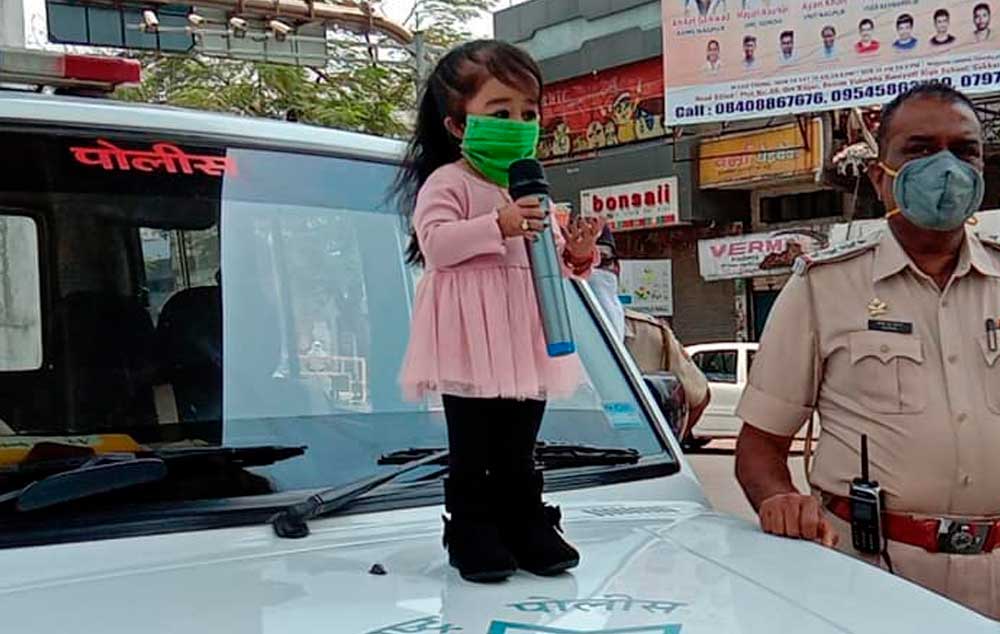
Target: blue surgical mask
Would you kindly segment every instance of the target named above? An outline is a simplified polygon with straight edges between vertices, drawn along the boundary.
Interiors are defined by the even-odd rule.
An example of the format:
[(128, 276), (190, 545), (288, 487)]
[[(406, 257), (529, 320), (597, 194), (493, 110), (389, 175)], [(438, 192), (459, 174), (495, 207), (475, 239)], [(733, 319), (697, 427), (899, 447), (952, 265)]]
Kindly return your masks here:
[(916, 226), (930, 230), (946, 232), (959, 228), (979, 209), (984, 197), (985, 185), (983, 174), (969, 163), (960, 159), (947, 149), (936, 154), (907, 162), (898, 172), (882, 164), (883, 169), (894, 178), (893, 193), (898, 208), (889, 212), (889, 216), (900, 213)]

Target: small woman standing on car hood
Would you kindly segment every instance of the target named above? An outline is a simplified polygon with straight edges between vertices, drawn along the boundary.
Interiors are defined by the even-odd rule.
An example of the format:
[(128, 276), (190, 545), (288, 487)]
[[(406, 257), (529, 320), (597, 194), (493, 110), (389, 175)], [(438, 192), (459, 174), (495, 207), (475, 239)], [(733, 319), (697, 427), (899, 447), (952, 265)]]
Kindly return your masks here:
[[(536, 198), (509, 199), (507, 169), (517, 160), (534, 157), (538, 140), (542, 78), (536, 63), (520, 49), (499, 41), (483, 40), (461, 45), (440, 59), (422, 96), (415, 132), (397, 188), (414, 232), (408, 259), (427, 268), (416, 292), (409, 347), (400, 378), (405, 394), (413, 400), (440, 393), (444, 405), (449, 441), (449, 475), (445, 483), (445, 506), (452, 518), (445, 523), (445, 542), (451, 562), (468, 581), (497, 581), (509, 577), (518, 567), (540, 575), (555, 575), (579, 564), (579, 553), (559, 535), (556, 516), (541, 503), (542, 477), (534, 468), (534, 450), (547, 399), (571, 394), (583, 380), (576, 357), (548, 357), (524, 240), (538, 237), (548, 222)], [(586, 276), (597, 259), (596, 240), (601, 228), (600, 221), (577, 221), (556, 235), (567, 275)]]

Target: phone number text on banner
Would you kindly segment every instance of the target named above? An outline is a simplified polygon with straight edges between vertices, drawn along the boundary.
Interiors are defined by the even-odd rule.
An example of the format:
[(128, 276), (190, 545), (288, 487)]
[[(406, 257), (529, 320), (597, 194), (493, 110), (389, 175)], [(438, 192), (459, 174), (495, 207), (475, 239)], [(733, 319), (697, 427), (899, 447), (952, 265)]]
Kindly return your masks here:
[(665, 117), (668, 126), (818, 112), (824, 110), (884, 104), (915, 85), (933, 82), (948, 84), (969, 94), (1000, 93), (1000, 0), (802, 0), (662, 0)]
[(669, 122), (673, 125), (704, 123), (726, 119), (737, 119), (808, 113), (832, 109), (882, 105), (918, 84), (937, 82), (955, 87), (970, 95), (1000, 91), (1000, 50), (995, 54), (977, 56), (972, 59), (951, 61), (942, 69), (931, 61), (905, 64), (906, 70), (897, 67), (857, 69), (754, 82), (742, 82), (729, 85), (699, 86), (669, 90)]

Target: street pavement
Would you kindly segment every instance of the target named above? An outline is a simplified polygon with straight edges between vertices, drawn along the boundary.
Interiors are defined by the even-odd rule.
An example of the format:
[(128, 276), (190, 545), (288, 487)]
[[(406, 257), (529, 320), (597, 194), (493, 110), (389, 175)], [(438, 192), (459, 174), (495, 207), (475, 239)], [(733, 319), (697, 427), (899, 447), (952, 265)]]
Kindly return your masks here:
[[(687, 459), (698, 475), (707, 497), (717, 510), (742, 517), (756, 522), (756, 515), (746, 499), (736, 480), (734, 472), (734, 455), (730, 448), (720, 449), (708, 448), (700, 452), (686, 454)], [(803, 470), (803, 461), (801, 455), (793, 455), (788, 462), (795, 485), (803, 492), (808, 491)]]

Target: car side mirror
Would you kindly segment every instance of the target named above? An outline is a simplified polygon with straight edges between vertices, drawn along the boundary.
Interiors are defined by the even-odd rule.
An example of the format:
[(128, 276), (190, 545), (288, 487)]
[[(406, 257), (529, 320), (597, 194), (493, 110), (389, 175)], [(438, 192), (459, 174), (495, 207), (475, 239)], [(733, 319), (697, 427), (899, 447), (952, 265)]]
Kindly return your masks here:
[(680, 434), (685, 427), (688, 411), (684, 389), (677, 377), (670, 372), (657, 372), (643, 375), (644, 380), (676, 437), (681, 441)]

